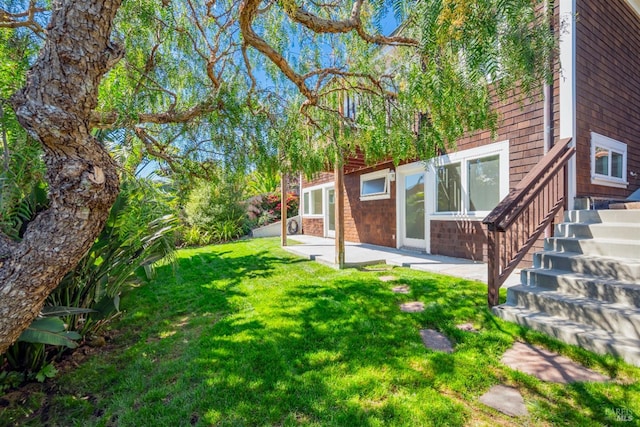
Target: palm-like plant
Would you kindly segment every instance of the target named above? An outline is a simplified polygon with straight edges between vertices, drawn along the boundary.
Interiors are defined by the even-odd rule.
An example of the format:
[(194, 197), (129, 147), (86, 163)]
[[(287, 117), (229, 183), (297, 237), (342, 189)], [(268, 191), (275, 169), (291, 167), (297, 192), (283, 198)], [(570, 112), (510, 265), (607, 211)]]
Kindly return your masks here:
[(174, 246), (172, 233), (177, 223), (175, 216), (171, 215), (168, 206), (169, 196), (160, 189), (158, 184), (147, 179), (124, 179), (121, 192), (112, 208), (107, 223), (91, 249), (74, 270), (69, 273), (47, 300), (47, 305), (94, 309), (95, 313), (74, 313), (63, 318), (71, 330), (77, 330), (83, 335), (97, 332), (109, 317), (118, 310), (119, 298), (122, 287), (139, 268), (143, 267), (148, 275), (152, 275), (154, 262), (173, 255)]

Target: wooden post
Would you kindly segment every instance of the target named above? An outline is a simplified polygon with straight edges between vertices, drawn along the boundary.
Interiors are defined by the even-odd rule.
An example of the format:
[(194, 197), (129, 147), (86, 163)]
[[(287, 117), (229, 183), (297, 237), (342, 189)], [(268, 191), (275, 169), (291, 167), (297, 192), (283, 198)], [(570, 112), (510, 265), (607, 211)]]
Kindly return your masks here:
[[(343, 167), (344, 157), (341, 149), (337, 149), (334, 170), (335, 186), (334, 190), (335, 204), (335, 263), (339, 269), (343, 269), (345, 265), (344, 225), (344, 169)], [(344, 117), (344, 100), (345, 92), (340, 92), (338, 109), (340, 117)], [(343, 125), (342, 120), (340, 120), (338, 132), (341, 140), (343, 135)]]
[(334, 189), (335, 205), (335, 262), (339, 269), (343, 269), (345, 265), (344, 223), (344, 170), (342, 164), (342, 159), (337, 159), (334, 172), (335, 178), (335, 189)]
[(498, 230), (488, 230), (488, 249), (487, 253), (488, 257), (488, 303), (489, 307), (493, 307), (499, 304), (499, 259), (500, 255), (499, 253)]
[(281, 175), (281, 246), (283, 247), (287, 246), (287, 174), (283, 172)]

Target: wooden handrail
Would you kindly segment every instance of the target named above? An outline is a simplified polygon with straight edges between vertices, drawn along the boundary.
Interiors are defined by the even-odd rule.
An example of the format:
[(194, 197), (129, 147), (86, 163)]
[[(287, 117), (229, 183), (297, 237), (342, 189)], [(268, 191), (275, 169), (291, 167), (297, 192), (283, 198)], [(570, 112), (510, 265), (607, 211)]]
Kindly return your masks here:
[(569, 160), (575, 154), (575, 147), (570, 147), (571, 138), (566, 138), (559, 141), (504, 199), (496, 207), (482, 222), (488, 226), (488, 302), (490, 307), (499, 304), (499, 289), (509, 275), (521, 261), (543, 232), (553, 221), (561, 208), (566, 207), (566, 189), (565, 168)]
[(528, 191), (536, 185), (540, 178), (546, 171), (560, 157), (567, 152), (567, 145), (571, 142), (571, 138), (564, 138), (551, 149), (543, 158), (539, 163), (537, 163), (512, 191), (491, 211), (483, 221), (490, 229), (497, 227), (503, 230), (509, 223), (503, 224), (505, 219), (520, 212), (515, 210), (514, 206), (523, 206), (519, 202), (528, 194), (532, 194)]

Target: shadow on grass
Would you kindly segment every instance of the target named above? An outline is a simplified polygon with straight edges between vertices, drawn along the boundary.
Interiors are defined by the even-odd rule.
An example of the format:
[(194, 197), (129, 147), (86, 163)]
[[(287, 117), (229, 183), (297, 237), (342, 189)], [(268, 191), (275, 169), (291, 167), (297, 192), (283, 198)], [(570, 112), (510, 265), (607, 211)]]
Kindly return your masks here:
[[(254, 254), (220, 248), (181, 252), (174, 276), (170, 266), (159, 268), (157, 281), (133, 291), (125, 300), (129, 313), (120, 326), (124, 329), (133, 326), (135, 340), (110, 360), (96, 360), (77, 371), (66, 387), (77, 395), (100, 394), (94, 406), (81, 399), (63, 401), (52, 413), (60, 414), (50, 424), (65, 424), (64, 413), (76, 413), (69, 406), (86, 405), (88, 424), (140, 425), (151, 420), (157, 425), (400, 425), (465, 425), (477, 410), (476, 398), (498, 382), (508, 381), (536, 397), (543, 418), (561, 419), (567, 424), (585, 423), (586, 418), (575, 407), (611, 423), (605, 408), (621, 407), (623, 397), (607, 398), (608, 389), (598, 386), (548, 386), (506, 370), (498, 361), (517, 335), (494, 321), (486, 308), (486, 287), (479, 283), (398, 269), (395, 283), (381, 283), (375, 272), (337, 271), (270, 250), (256, 250)], [(452, 354), (429, 351), (423, 345), (418, 331), (424, 328), (438, 329), (454, 341), (457, 350)], [(398, 304), (413, 300), (423, 301), (426, 309), (421, 313), (402, 313)], [(455, 325), (470, 321), (481, 329), (480, 334), (459, 330)], [(389, 289), (398, 284), (409, 285), (410, 295), (395, 294)]]
[(207, 373), (208, 392), (215, 398), (209, 403), (206, 420), (213, 424), (256, 423), (279, 424), (316, 423), (320, 425), (369, 425), (376, 424), (415, 425), (416, 415), (421, 425), (463, 425), (465, 409), (438, 393), (432, 378), (424, 375), (413, 367), (425, 353), (416, 329), (407, 327), (394, 295), (381, 287), (375, 279), (354, 280), (338, 279), (327, 285), (311, 283), (288, 290), (273, 311), (273, 317), (265, 316), (262, 321), (233, 316), (218, 322), (199, 361), (198, 371)]

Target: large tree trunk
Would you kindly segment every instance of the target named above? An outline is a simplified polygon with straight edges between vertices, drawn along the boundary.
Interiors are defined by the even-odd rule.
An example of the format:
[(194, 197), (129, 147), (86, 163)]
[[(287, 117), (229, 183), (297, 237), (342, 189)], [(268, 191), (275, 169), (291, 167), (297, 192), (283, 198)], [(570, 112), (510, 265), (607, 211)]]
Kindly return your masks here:
[(49, 187), (50, 208), (41, 214), (29, 225), (22, 241), (16, 244), (0, 234), (0, 354), (4, 352), (39, 313), (47, 296), (54, 290), (66, 273), (72, 269), (91, 246), (102, 228), (117, 194), (119, 186), (115, 165), (109, 154), (90, 133), (90, 116), (97, 103), (98, 86), (102, 77), (122, 56), (121, 48), (109, 41), (113, 20), (122, 0), (88, 1), (53, 1), (47, 39), (34, 66), (29, 73), (26, 86), (12, 97), (12, 102), (21, 124), (43, 144)]

